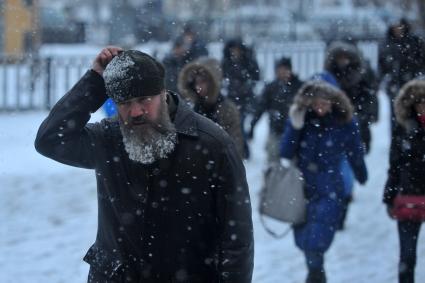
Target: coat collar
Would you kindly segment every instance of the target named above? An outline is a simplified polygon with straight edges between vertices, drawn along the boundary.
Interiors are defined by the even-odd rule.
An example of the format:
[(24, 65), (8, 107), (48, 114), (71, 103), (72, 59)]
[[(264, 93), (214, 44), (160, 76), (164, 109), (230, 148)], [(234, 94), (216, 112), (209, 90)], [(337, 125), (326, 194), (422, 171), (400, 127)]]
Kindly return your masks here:
[(168, 94), (170, 98), (170, 104), (169, 108), (172, 108), (171, 104), (174, 104), (176, 108), (175, 111), (175, 116), (173, 121), (176, 128), (177, 133), (194, 137), (198, 137), (198, 131), (197, 122), (194, 113), (184, 102), (179, 96), (179, 95), (173, 92), (169, 91), (168, 90)]

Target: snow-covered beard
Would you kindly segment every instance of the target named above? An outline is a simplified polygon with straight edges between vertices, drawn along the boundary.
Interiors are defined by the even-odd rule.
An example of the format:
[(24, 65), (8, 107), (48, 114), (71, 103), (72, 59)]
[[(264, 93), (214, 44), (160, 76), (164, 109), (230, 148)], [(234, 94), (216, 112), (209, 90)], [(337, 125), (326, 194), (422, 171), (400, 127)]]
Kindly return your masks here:
[(130, 159), (136, 162), (144, 164), (150, 164), (162, 158), (166, 158), (174, 149), (177, 142), (177, 134), (174, 125), (170, 119), (166, 102), (162, 99), (161, 104), (160, 115), (157, 121), (150, 121), (146, 119), (146, 124), (142, 126), (131, 126), (131, 124), (126, 124), (119, 116), (120, 127), (123, 138), (124, 147)]

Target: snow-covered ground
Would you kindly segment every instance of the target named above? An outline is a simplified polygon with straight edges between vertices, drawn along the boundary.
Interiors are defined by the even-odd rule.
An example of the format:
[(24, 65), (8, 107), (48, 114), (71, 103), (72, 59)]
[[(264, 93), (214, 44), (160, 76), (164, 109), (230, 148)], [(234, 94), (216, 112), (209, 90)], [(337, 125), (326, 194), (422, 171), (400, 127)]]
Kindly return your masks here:
[[(74, 168), (59, 164), (37, 154), (33, 147), (33, 143), (37, 128), (48, 112), (0, 114), (0, 282), (61, 283), (72, 283), (85, 282), (89, 266), (82, 261), (82, 257), (95, 238), (97, 216), (95, 178), (92, 171)], [(364, 282), (396, 282), (398, 249), (398, 242), (395, 222), (388, 218), (381, 200), (382, 191), (386, 176), (388, 148), (388, 100), (381, 94), (381, 113), (380, 122), (373, 127), (373, 140), (372, 152), (367, 158), (370, 178), (365, 187), (356, 187), (355, 198), (350, 210), (346, 230), (337, 234), (335, 241), (326, 257), (326, 269), (330, 283), (351, 282), (359, 283)], [(258, 194), (262, 181), (262, 172), (265, 162), (264, 144), (268, 129), (264, 116), (256, 128), (255, 137), (251, 145), (252, 157), (246, 164), (247, 174), (253, 205), (253, 217), (255, 228), (255, 260), (254, 283), (304, 282), (306, 272), (302, 253), (296, 248), (291, 234), (280, 240), (275, 240), (265, 232), (260, 223), (257, 211), (258, 203)], [(418, 262), (416, 274), (417, 282), (425, 277), (425, 237), (423, 232), (419, 240)], [(284, 229), (283, 225), (271, 223), (277, 229)], [(102, 114), (96, 113), (92, 119), (100, 119)]]

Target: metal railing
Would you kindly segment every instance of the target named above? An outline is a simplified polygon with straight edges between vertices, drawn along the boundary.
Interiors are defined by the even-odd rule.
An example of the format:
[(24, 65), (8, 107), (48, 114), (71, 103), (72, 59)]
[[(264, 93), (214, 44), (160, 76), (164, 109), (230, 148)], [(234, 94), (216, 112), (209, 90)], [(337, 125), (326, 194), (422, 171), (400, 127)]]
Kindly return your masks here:
[[(21, 111), (26, 110), (49, 109), (68, 91), (89, 68), (94, 56), (82, 55), (80, 56), (56, 56), (11, 58), (13, 57), (0, 57), (0, 111)], [(325, 55), (326, 43), (318, 41), (319, 42), (299, 42), (280, 44), (267, 43), (254, 46), (261, 72), (261, 79), (268, 82), (274, 78), (274, 62), (283, 55), (291, 58), (294, 72), (298, 74), (301, 79), (306, 79), (314, 74), (323, 70)], [(370, 61), (372, 67), (376, 70), (378, 51), (376, 42), (362, 42), (358, 45), (366, 58)], [(222, 44), (209, 44), (210, 55), (221, 60), (222, 50)], [(156, 54), (159, 60), (163, 59), (165, 47), (158, 45), (157, 49), (151, 54)]]
[(89, 67), (89, 63), (92, 58), (79, 57), (46, 57), (42, 58), (30, 57), (17, 58), (5, 57), (0, 58), (0, 111), (32, 110), (41, 109), (48, 109), (68, 90)]

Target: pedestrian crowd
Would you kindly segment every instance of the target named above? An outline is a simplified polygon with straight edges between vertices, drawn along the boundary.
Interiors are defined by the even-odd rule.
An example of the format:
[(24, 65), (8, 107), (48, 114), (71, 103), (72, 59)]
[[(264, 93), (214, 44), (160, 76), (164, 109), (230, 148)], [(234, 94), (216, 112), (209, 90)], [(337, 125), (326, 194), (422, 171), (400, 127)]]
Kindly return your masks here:
[[(112, 46), (105, 47), (94, 60), (92, 67), (70, 91), (57, 103), (39, 129), (35, 145), (39, 152), (59, 162), (96, 171), (99, 213), (97, 238), (84, 259), (90, 266), (88, 282), (251, 282), (254, 246), (250, 199), (243, 161), (251, 157), (250, 141), (255, 137), (255, 127), (263, 114), (267, 114), (269, 130), (265, 149), (269, 166), (289, 159), (303, 175), (305, 197), (307, 201), (305, 221), (292, 226), (296, 246), (304, 253), (307, 271), (306, 283), (326, 283), (325, 256), (337, 232), (342, 231), (353, 195), (354, 182), (365, 185), (369, 176), (365, 157), (371, 150), (373, 136), (370, 127), (378, 121), (378, 92), (380, 85), (391, 100), (391, 142), (388, 174), (383, 193), (383, 201), (391, 218), (397, 221), (400, 244), (398, 275), (400, 283), (414, 282), (419, 230), (425, 218), (425, 126), (425, 45), (421, 38), (413, 34), (407, 21), (402, 19), (389, 27), (387, 36), (379, 48), (379, 70), (375, 70), (352, 41), (334, 41), (327, 46), (323, 70), (307, 79), (300, 79), (294, 70), (290, 57), (277, 58), (274, 67), (274, 78), (260, 89), (261, 69), (256, 59), (255, 49), (239, 37), (225, 41), (221, 61), (209, 56), (207, 47), (193, 27), (188, 27), (173, 42), (171, 51), (161, 62), (145, 53)], [(90, 114), (103, 105), (107, 99), (117, 107), (112, 116), (94, 124), (88, 123)]]

